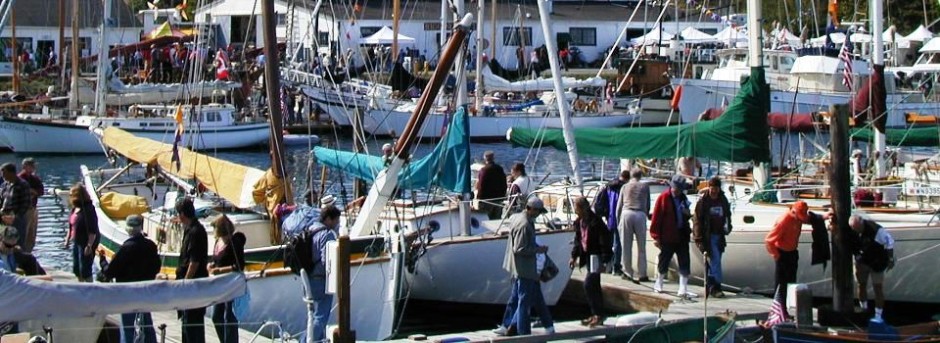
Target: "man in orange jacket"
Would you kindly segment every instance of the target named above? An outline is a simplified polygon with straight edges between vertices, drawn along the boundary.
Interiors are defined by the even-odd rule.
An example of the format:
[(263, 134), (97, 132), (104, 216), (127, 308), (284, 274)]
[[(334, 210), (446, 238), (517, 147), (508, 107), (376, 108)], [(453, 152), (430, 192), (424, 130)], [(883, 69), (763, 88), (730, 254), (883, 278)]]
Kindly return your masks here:
[[(778, 289), (781, 293), (783, 304), (786, 304), (787, 291), (787, 284), (796, 282), (798, 263), (798, 247), (799, 239), (802, 229), (802, 225), (810, 223), (811, 216), (817, 215), (808, 211), (808, 206), (803, 200), (795, 202), (790, 208), (790, 210), (779, 218), (765, 238), (766, 249), (775, 262), (775, 293)], [(831, 213), (827, 212), (821, 216), (824, 220), (829, 219)], [(786, 307), (783, 312), (786, 313)]]

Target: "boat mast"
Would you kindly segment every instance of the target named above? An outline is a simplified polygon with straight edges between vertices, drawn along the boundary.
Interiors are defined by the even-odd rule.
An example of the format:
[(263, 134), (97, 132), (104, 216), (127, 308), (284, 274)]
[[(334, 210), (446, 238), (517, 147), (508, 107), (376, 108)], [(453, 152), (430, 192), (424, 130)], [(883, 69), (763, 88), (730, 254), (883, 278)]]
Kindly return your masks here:
[(547, 55), (552, 73), (554, 90), (556, 94), (556, 100), (561, 120), (568, 155), (571, 165), (575, 184), (579, 186), (581, 192), (583, 193), (583, 186), (578, 167), (578, 158), (576, 142), (574, 136), (569, 110), (562, 83), (562, 73), (559, 65), (556, 42), (552, 35), (553, 31), (549, 22), (550, 18), (550, 13), (546, 2), (551, 0), (537, 0), (541, 25), (546, 47), (548, 51)]
[[(883, 72), (884, 68), (884, 52), (883, 37), (882, 33), (883, 29), (883, 0), (873, 0), (869, 1), (871, 14), (872, 49), (871, 55), (874, 72)], [(885, 158), (886, 142), (885, 137), (884, 126), (880, 125), (873, 125), (875, 129), (874, 136), (874, 143), (876, 154), (875, 164), (876, 174), (876, 178), (884, 177), (886, 173)], [(885, 113), (871, 113), (870, 117), (877, 123), (883, 123), (882, 117), (888, 115)], [(883, 97), (883, 93), (880, 93), (875, 96)], [(880, 85), (880, 89), (884, 89), (884, 85)], [(872, 103), (880, 100), (871, 100)], [(881, 99), (882, 103), (885, 100)]]
[(276, 14), (274, 10), (274, 0), (262, 0), (263, 40), (264, 45), (263, 52), (265, 56), (264, 77), (271, 132), (270, 139), (272, 166), (272, 170), (275, 176), (282, 181), (286, 203), (293, 204), (293, 198), (289, 181), (286, 176), (286, 171), (283, 164), (282, 150), (283, 146), (282, 128), (283, 124), (280, 103), (279, 68), (278, 70), (279, 59), (275, 27), (276, 23)]
[[(445, 80), (468, 33), (473, 17), (468, 14), (457, 25), (447, 45), (441, 54), (438, 65), (421, 95), (414, 111), (400, 138), (395, 145), (392, 160), (385, 169), (379, 172), (361, 208), (365, 209), (357, 218), (347, 234), (353, 237), (368, 235), (373, 230), (380, 214), (390, 199), (397, 184), (397, 178), (400, 171), (409, 157), (412, 146), (417, 142), (419, 132), (423, 126), (431, 107)], [(341, 228), (341, 235), (346, 235), (345, 228)]]
[(476, 54), (475, 65), (475, 83), (476, 81), (474, 96), (474, 108), (479, 116), (482, 114), (482, 95), (484, 90), (483, 87), (482, 72), (483, 62), (481, 57), (483, 53), (483, 28), (484, 4), (485, 0), (477, 0), (477, 14), (478, 18), (476, 28), (475, 46), (476, 48), (474, 52)]
[(103, 0), (104, 9), (103, 13), (101, 26), (99, 34), (99, 41), (96, 78), (96, 101), (95, 106), (97, 116), (102, 117), (106, 116), (106, 106), (105, 102), (106, 86), (108, 76), (107, 65), (109, 55), (106, 43), (106, 31), (108, 19), (111, 11), (111, 0)]
[[(762, 13), (761, 10), (761, 0), (747, 0), (748, 39), (749, 39), (748, 63), (749, 67), (762, 67), (762, 45), (762, 29), (760, 25)], [(766, 162), (762, 162), (754, 167), (753, 175), (753, 179), (758, 189), (764, 189), (769, 181), (770, 173), (770, 165)]]
[(10, 11), (11, 31), (12, 39), (12, 87), (14, 93), (18, 93), (20, 80), (19, 75), (19, 55), (16, 34), (15, 7), (10, 6)]
[(79, 99), (78, 95), (79, 81), (79, 69), (80, 65), (79, 60), (79, 49), (78, 45), (80, 41), (79, 34), (79, 0), (72, 0), (72, 24), (71, 53), (71, 81), (70, 88), (69, 109), (76, 112), (79, 108)]
[(57, 63), (59, 68), (60, 86), (61, 89), (65, 89), (66, 85), (64, 57), (65, 49), (64, 41), (65, 43), (65, 4), (67, 0), (59, 0), (59, 32), (58, 49), (52, 48), (56, 53)]
[(393, 0), (393, 33), (391, 49), (391, 64), (397, 63), (398, 59), (398, 39), (399, 29), (401, 10), (401, 0)]

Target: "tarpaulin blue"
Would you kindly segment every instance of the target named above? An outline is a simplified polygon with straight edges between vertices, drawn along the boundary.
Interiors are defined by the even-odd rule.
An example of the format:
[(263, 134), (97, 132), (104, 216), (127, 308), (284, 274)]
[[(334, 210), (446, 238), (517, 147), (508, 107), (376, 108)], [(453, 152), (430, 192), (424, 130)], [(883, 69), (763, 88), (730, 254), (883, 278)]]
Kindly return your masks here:
[[(469, 120), (464, 107), (460, 107), (456, 112), (444, 136), (431, 153), (424, 157), (407, 164), (400, 173), (398, 180), (400, 188), (409, 189), (425, 189), (433, 185), (452, 192), (463, 193), (470, 193), (470, 171), (469, 134), (468, 135)], [(318, 162), (357, 178), (373, 183), (375, 177), (385, 166), (385, 162), (382, 157), (320, 147), (315, 147), (313, 152)]]

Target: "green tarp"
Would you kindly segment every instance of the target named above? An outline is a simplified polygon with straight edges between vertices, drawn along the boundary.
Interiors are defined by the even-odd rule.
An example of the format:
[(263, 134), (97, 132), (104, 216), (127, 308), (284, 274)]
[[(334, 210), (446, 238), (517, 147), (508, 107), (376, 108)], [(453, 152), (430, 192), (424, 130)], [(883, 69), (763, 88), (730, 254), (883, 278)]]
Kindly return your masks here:
[[(767, 115), (769, 108), (769, 87), (765, 80), (763, 67), (752, 67), (750, 77), (746, 80), (722, 116), (715, 120), (665, 127), (575, 129), (574, 133), (579, 154), (615, 158), (674, 158), (678, 156), (692, 156), (732, 162), (770, 162), (769, 128), (767, 124)], [(561, 129), (541, 130), (513, 128), (510, 134), (510, 141), (515, 145), (529, 147), (550, 146), (563, 151), (566, 147)]]
[[(940, 145), (940, 127), (931, 126), (929, 127), (921, 127), (906, 129), (887, 129), (885, 136), (887, 145), (896, 146), (923, 146), (934, 147)], [(852, 139), (859, 141), (873, 141), (873, 130), (870, 128), (862, 128), (851, 130)]]
[[(470, 167), (469, 136), (468, 132), (469, 120), (464, 107), (460, 107), (456, 112), (444, 136), (431, 153), (424, 157), (406, 164), (399, 175), (399, 187), (405, 189), (426, 189), (432, 186), (438, 186), (449, 191), (459, 193), (470, 193)], [(382, 157), (331, 149), (320, 147), (315, 147), (313, 152), (318, 162), (330, 167), (341, 171), (353, 177), (372, 182), (377, 174), (385, 167), (385, 162)]]

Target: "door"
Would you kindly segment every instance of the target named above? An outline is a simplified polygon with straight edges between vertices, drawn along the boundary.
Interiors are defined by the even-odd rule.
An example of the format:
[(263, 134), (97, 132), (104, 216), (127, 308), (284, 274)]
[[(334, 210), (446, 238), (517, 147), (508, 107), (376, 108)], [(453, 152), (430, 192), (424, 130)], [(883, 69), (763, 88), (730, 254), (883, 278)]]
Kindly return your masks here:
[[(49, 51), (55, 49), (55, 41), (51, 40), (37, 40), (37, 48), (35, 52), (38, 57), (36, 58), (39, 60), (40, 66), (47, 66), (49, 58)], [(55, 51), (56, 55), (58, 55), (58, 51)]]

